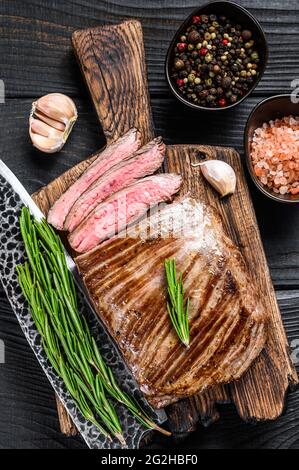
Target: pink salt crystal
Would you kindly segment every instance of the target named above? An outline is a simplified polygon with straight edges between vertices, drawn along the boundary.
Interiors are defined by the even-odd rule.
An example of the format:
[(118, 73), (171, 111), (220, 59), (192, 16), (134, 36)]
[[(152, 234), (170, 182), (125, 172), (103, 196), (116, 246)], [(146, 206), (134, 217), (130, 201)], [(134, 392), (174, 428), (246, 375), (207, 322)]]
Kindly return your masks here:
[(280, 194), (283, 195), (287, 194), (288, 190), (288, 187), (286, 186), (281, 186), (279, 190)]
[(299, 117), (287, 116), (282, 119), (277, 119), (264, 124), (255, 131), (251, 144), (251, 156), (255, 171), (262, 184), (267, 186), (272, 189), (275, 193), (286, 194), (295, 188), (299, 187)]

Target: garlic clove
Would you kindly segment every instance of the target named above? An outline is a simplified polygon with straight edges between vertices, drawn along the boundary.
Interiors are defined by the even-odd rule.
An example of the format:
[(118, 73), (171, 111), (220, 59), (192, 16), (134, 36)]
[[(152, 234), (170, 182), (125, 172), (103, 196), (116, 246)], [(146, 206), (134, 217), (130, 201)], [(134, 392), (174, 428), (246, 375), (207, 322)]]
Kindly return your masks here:
[(47, 116), (55, 120), (66, 124), (75, 117), (77, 117), (77, 111), (74, 102), (68, 97), (64, 95), (57, 93), (46, 95), (37, 100), (34, 104), (37, 111), (40, 111)]
[(42, 136), (57, 140), (62, 140), (63, 136), (63, 132), (58, 130), (39, 120), (33, 118), (31, 124), (31, 129), (32, 133), (38, 134)]
[(53, 139), (37, 134), (32, 133), (32, 141), (34, 146), (43, 152), (49, 153), (53, 153), (58, 152), (62, 148), (64, 144), (61, 139), (57, 140), (58, 139)]
[(69, 135), (78, 116), (76, 107), (73, 101), (68, 97), (59, 93), (53, 93), (42, 97), (33, 103), (29, 121), (29, 132), (33, 145), (37, 147), (40, 150), (47, 153), (53, 153), (61, 150)]
[(210, 183), (212, 187), (218, 191), (222, 197), (229, 195), (234, 193), (236, 188), (236, 175), (234, 169), (228, 164), (220, 160), (209, 160), (200, 164), (201, 171), (206, 180)]
[(57, 121), (49, 117), (41, 112), (37, 110), (36, 109), (34, 114), (36, 119), (38, 119), (53, 127), (58, 130), (63, 131), (65, 130), (65, 124)]

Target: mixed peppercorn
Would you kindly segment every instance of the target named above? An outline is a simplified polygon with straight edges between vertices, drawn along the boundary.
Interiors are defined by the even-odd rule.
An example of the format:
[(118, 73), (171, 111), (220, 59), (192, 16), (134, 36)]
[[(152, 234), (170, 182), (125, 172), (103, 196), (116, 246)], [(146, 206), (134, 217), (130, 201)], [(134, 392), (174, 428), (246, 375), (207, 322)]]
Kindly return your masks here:
[(192, 23), (180, 38), (175, 48), (173, 64), (171, 71), (171, 76), (182, 95), (189, 101), (200, 106), (212, 108), (229, 106), (240, 100), (252, 87), (259, 75), (259, 54), (256, 48), (252, 32), (238, 24), (234, 24), (231, 20), (224, 16), (208, 15), (193, 16)]

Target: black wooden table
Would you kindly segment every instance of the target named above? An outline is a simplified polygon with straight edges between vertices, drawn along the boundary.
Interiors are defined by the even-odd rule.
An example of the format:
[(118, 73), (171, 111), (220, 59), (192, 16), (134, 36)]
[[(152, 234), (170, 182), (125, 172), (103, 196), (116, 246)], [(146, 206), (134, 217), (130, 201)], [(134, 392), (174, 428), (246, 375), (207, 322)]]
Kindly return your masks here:
[[(299, 0), (238, 0), (240, 4), (250, 9), (263, 24), (270, 46), (270, 60), (265, 76), (252, 96), (236, 109), (209, 117), (186, 109), (174, 101), (168, 90), (164, 77), (164, 58), (170, 39), (182, 20), (202, 2), (191, 0), (72, 0), (0, 0), (0, 79), (4, 81), (6, 92), (6, 103), (0, 105), (0, 156), (20, 178), (31, 193), (104, 145), (104, 137), (92, 108), (91, 103), (72, 52), (70, 41), (71, 34), (75, 29), (117, 22), (132, 17), (142, 20), (144, 31), (151, 98), (157, 134), (163, 135), (168, 143), (196, 143), (232, 146), (243, 153), (243, 131), (247, 116), (256, 103), (268, 96), (291, 91), (291, 82), (299, 76)], [(23, 336), (3, 291), (0, 291), (0, 340), (5, 341), (6, 363), (0, 365), (0, 448), (86, 448), (80, 437), (66, 438), (60, 434), (53, 392)], [(299, 207), (280, 205), (265, 199), (250, 186), (267, 255), (281, 310), (295, 360), (299, 363)], [(201, 427), (179, 448), (299, 448), (299, 391), (289, 395), (284, 415), (274, 423), (247, 425), (240, 420), (232, 407), (221, 407), (221, 421), (207, 429)], [(74, 98), (79, 110), (80, 119), (67, 145), (57, 156), (46, 156), (33, 149), (28, 139), (28, 118), (32, 101), (37, 97), (50, 92), (63, 92)], [(157, 437), (151, 447), (158, 448), (175, 447), (174, 443)]]

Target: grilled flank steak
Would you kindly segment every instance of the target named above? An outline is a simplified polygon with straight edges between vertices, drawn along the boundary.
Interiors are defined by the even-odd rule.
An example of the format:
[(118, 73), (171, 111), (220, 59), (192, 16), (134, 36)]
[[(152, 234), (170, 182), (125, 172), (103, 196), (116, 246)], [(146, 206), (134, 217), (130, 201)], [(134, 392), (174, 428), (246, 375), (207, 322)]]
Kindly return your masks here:
[[(214, 385), (227, 383), (240, 378), (263, 349), (266, 339), (267, 316), (240, 252), (226, 235), (219, 216), (208, 206), (191, 198), (187, 197), (180, 201), (170, 204), (151, 218), (143, 221), (131, 228), (124, 237), (117, 237), (76, 259), (78, 267), (98, 313), (118, 345), (127, 363), (148, 400), (153, 406), (160, 408), (203, 391)], [(175, 258), (178, 270), (182, 272), (186, 295), (190, 300), (189, 320), (190, 328), (190, 345), (188, 349), (180, 342), (172, 326), (166, 308), (167, 299), (164, 263), (165, 258)]]

